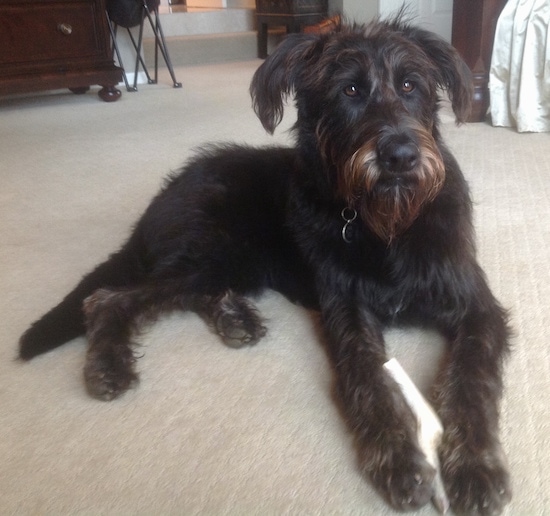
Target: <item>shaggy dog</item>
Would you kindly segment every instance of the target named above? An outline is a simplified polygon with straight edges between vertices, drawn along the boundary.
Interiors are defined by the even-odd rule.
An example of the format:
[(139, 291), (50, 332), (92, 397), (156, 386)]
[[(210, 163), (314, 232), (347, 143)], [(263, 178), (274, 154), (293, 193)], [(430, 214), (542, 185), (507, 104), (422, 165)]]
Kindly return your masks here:
[(291, 34), (258, 69), (250, 86), (254, 108), (265, 129), (272, 133), (282, 118), (285, 98), (292, 93), (298, 110), (295, 148), (209, 147), (169, 180), (146, 211), (123, 247), (81, 280), (63, 301), (31, 326), (20, 340), (20, 357), (26, 360), (85, 333), (89, 343), (83, 375), (90, 395), (108, 401), (124, 393), (137, 379), (131, 335), (144, 323), (165, 310), (191, 310), (201, 314), (230, 347), (256, 343), (267, 331), (250, 298), (270, 288), (281, 292), (292, 301), (319, 310), (336, 379), (337, 393), (356, 441), (362, 470), (395, 508), (406, 510), (421, 507), (432, 498), (434, 470), (418, 446), (416, 421), (397, 386), (385, 370), (384, 327), (398, 321), (433, 326), (448, 340), (448, 355), (435, 386), (434, 402), (445, 429), (439, 451), (443, 479), (452, 507), (459, 512), (497, 514), (510, 499), (509, 481), (498, 437), (498, 406), (502, 388), (502, 364), (509, 344), (506, 314), (493, 296), (475, 257), (469, 190), (458, 165), (442, 141), (438, 126), (438, 89), (447, 90), (458, 122), (465, 120), (470, 104), (471, 76), (453, 48), (433, 34), (411, 26), (400, 17), (363, 26), (338, 25), (330, 34)]

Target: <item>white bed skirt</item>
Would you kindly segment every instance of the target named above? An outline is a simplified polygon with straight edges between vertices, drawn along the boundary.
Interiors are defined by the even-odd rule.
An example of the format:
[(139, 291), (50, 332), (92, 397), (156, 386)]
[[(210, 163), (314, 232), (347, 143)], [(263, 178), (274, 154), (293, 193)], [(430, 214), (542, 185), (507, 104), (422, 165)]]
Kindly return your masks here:
[(508, 0), (499, 18), (496, 30), (490, 73), (490, 98), (492, 123), (496, 126), (516, 127), (519, 132), (541, 132), (550, 131), (550, 0)]

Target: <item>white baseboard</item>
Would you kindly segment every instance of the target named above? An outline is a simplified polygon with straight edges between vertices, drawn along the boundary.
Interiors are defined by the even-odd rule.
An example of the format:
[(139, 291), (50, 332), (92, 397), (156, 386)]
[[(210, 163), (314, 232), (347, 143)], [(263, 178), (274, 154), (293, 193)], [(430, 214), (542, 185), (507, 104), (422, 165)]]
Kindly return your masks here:
[[(139, 71), (137, 75), (137, 85), (143, 84), (147, 84), (147, 79), (146, 75), (143, 71)], [(130, 73), (126, 73), (126, 77), (131, 88), (134, 83), (135, 72), (134, 74), (134, 72), (128, 72)], [(124, 81), (123, 81), (119, 83), (119, 86), (125, 87)]]

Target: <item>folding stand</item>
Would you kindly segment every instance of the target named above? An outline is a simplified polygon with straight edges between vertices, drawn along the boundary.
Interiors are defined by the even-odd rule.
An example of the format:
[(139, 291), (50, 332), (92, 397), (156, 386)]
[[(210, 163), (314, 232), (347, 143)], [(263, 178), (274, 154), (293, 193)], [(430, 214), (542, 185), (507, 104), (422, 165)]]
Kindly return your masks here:
[[(113, 44), (113, 53), (115, 53), (118, 61), (123, 70), (123, 77), (126, 88), (128, 92), (137, 91), (137, 82), (140, 64), (150, 85), (158, 83), (158, 55), (159, 49), (168, 69), (172, 80), (174, 88), (182, 88), (182, 83), (177, 81), (169, 55), (159, 16), (158, 5), (151, 10), (148, 5), (146, 0), (136, 0), (136, 2), (141, 2), (141, 16), (139, 26), (139, 32), (137, 42), (128, 26), (126, 28), (136, 54), (133, 85), (130, 87), (125, 68), (122, 61), (116, 38), (118, 26), (116, 22), (112, 21), (107, 10), (106, 14)], [(145, 19), (148, 20), (155, 38), (155, 62), (154, 79), (152, 79), (141, 55)], [(152, 16), (151, 11), (154, 13), (154, 21)]]

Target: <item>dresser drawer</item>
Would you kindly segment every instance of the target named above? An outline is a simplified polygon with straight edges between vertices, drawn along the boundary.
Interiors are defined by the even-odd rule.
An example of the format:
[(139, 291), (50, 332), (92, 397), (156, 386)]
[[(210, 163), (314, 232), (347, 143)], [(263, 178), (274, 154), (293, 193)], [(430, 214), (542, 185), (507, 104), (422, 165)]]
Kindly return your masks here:
[(98, 93), (101, 99), (110, 102), (120, 97), (120, 91), (115, 87), (122, 78), (122, 69), (114, 65), (110, 42), (110, 35), (105, 10), (105, 0), (0, 0), (0, 95), (53, 89), (68, 88), (75, 92), (85, 92), (91, 85), (98, 84), (103, 87)]
[(13, 4), (3, 7), (0, 12), (0, 48), (2, 64), (23, 64), (32, 61), (35, 65), (47, 60), (51, 66), (51, 60), (63, 61), (73, 58), (84, 59), (95, 56), (102, 51), (102, 47), (95, 21), (94, 4), (89, 1), (67, 1), (57, 3), (53, 2), (49, 4), (38, 3), (29, 8), (28, 4)]

